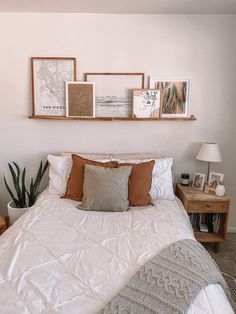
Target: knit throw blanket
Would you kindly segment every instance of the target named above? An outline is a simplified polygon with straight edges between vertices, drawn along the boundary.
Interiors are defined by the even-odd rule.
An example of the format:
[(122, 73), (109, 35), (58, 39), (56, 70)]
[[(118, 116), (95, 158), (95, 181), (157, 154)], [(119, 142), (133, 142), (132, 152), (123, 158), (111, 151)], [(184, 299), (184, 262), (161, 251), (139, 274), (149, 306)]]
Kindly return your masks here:
[(201, 290), (208, 285), (218, 283), (222, 285), (227, 295), (229, 295), (228, 287), (218, 267), (211, 257), (201, 244), (194, 240), (181, 240), (164, 249), (156, 256), (149, 261), (134, 275), (130, 281), (111, 301), (100, 313), (103, 314), (147, 314), (156, 313), (163, 314), (186, 313), (191, 303)]

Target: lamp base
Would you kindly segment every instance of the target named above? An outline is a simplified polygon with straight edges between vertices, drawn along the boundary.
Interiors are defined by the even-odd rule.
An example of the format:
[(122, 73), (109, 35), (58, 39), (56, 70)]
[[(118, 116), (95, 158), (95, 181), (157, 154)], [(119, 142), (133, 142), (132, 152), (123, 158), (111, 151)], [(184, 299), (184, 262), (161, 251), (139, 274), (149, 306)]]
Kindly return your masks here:
[(208, 162), (207, 175), (207, 182), (209, 185), (209, 181), (210, 167), (210, 162)]

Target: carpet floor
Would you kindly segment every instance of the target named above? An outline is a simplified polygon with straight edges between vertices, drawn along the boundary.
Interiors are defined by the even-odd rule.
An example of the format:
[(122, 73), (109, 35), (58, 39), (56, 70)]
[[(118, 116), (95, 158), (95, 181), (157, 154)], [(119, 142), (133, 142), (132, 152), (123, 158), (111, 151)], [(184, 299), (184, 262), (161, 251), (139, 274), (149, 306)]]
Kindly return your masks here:
[[(209, 244), (205, 245), (206, 248), (219, 267), (229, 287), (234, 304), (236, 305), (236, 233), (229, 233), (231, 234), (227, 234), (227, 236), (226, 241), (220, 244), (218, 253), (214, 253), (213, 248), (213, 246)], [(236, 313), (236, 308), (234, 305), (234, 310)]]

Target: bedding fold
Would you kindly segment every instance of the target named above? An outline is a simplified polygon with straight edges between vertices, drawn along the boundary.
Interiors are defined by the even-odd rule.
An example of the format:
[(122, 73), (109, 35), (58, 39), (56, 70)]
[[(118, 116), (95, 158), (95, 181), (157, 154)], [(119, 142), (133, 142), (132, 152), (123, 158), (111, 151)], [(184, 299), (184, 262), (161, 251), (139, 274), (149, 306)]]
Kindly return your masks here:
[[(0, 236), (0, 313), (9, 314), (38, 314), (42, 313), (73, 314), (93, 314), (102, 310), (128, 283), (138, 270), (161, 251), (176, 241), (187, 239), (194, 239), (193, 231), (186, 212), (178, 199), (172, 200), (156, 200), (154, 206), (132, 207), (130, 211), (118, 212), (108, 212), (86, 211), (77, 209), (79, 202), (61, 198), (47, 189), (39, 198), (36, 203), (26, 214), (21, 217), (5, 232)], [(218, 284), (212, 284), (201, 290), (188, 309), (188, 314), (234, 314), (223, 288)]]

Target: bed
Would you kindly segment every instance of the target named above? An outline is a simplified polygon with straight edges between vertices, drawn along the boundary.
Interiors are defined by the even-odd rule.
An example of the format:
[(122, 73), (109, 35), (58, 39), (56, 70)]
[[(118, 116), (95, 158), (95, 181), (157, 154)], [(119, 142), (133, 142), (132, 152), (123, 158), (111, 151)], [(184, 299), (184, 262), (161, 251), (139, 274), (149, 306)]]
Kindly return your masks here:
[[(194, 239), (193, 231), (185, 211), (181, 203), (177, 198), (173, 200), (156, 200), (153, 206), (140, 207), (124, 212), (88, 212), (77, 209), (78, 202), (61, 198), (47, 189), (42, 194), (32, 209), (23, 216), (0, 237), (0, 313), (4, 314), (49, 313), (75, 313), (87, 314), (98, 313), (105, 305), (130, 279), (143, 264), (165, 247), (174, 242), (183, 239)], [(221, 314), (234, 313), (230, 304), (223, 290), (219, 284), (206, 286), (195, 299), (188, 310), (188, 314)]]

